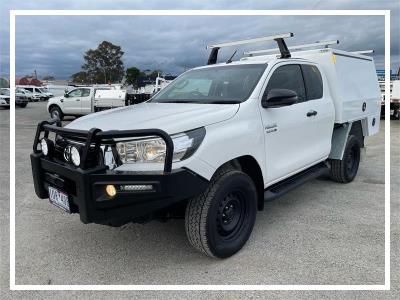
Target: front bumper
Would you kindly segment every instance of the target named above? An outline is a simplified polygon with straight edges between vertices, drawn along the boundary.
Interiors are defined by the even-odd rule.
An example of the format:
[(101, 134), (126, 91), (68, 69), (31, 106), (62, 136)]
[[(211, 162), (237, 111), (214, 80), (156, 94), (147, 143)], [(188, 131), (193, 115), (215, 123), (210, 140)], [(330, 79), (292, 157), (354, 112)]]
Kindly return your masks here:
[[(177, 169), (167, 173), (162, 171), (155, 173), (110, 171), (105, 167), (94, 168), (85, 170), (64, 164), (45, 157), (42, 153), (31, 153), (31, 161), (35, 191), (38, 197), (43, 199), (48, 198), (48, 187), (52, 186), (68, 194), (72, 213), (80, 213), (80, 218), (83, 223), (94, 223), (119, 226), (127, 222), (141, 219), (177, 203), (198, 195), (207, 188), (208, 181), (187, 169)], [(117, 187), (126, 184), (149, 184), (155, 188), (151, 191), (140, 191), (134, 192), (118, 191), (115, 197), (109, 199), (105, 192), (106, 184), (113, 184)]]

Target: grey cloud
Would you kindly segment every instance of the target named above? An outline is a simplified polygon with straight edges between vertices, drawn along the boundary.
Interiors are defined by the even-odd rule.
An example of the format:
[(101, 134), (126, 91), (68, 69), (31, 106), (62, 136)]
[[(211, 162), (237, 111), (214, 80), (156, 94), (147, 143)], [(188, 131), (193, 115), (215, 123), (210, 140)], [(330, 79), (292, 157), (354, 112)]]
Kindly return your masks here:
[[(339, 39), (341, 43), (337, 47), (346, 50), (374, 49), (377, 67), (382, 68), (384, 59), (384, 26), (383, 17), (371, 16), (353, 17), (303, 17), (299, 16), (287, 17), (134, 17), (87, 17), (55, 16), (49, 17), (41, 16), (31, 17), (17, 17), (16, 68), (19, 75), (30, 73), (35, 69), (41, 74), (51, 74), (65, 78), (80, 70), (83, 53), (90, 48), (94, 48), (103, 40), (108, 40), (121, 46), (125, 52), (124, 61), (126, 67), (133, 65), (143, 68), (159, 68), (174, 73), (179, 73), (185, 68), (204, 64), (208, 54), (204, 47), (207, 43), (259, 36), (282, 32), (293, 31), (296, 35), (292, 40), (288, 40), (288, 45), (330, 39)], [(392, 67), (397, 68), (399, 64), (399, 51), (397, 18), (399, 11), (396, 1), (371, 1), (287, 1), (276, 1), (267, 4), (263, 1), (253, 1), (234, 4), (230, 1), (205, 1), (174, 5), (165, 1), (152, 1), (138, 2), (135, 6), (125, 1), (116, 0), (111, 2), (103, 0), (82, 4), (76, 1), (39, 2), (29, 0), (22, 2), (9, 2), (7, 9), (37, 9), (41, 8), (52, 9), (56, 8), (79, 9), (89, 8), (104, 9), (108, 8), (121, 9), (145, 8), (150, 9), (189, 9), (261, 9), (306, 9), (311, 8), (326, 9), (392, 9)], [(8, 51), (9, 45), (7, 39), (2, 40), (1, 73), (8, 73)], [(8, 37), (7, 26), (3, 26), (7, 17), (3, 10), (0, 35)], [(223, 58), (228, 57), (235, 49), (227, 49), (221, 53)], [(273, 44), (262, 44), (251, 47), (256, 48), (273, 47)]]

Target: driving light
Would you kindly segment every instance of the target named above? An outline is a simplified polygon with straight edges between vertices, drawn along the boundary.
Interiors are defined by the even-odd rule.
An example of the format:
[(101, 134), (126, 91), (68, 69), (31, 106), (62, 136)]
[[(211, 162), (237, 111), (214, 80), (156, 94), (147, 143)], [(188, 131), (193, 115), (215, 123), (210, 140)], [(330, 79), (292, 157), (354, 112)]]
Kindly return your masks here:
[(106, 191), (107, 195), (111, 198), (115, 196), (117, 192), (115, 186), (113, 185), (107, 185), (106, 187)]
[(120, 188), (123, 191), (153, 191), (153, 185), (149, 184), (135, 184), (133, 185), (121, 185)]
[(45, 138), (43, 138), (40, 143), (41, 144), (41, 148), (42, 152), (45, 156), (47, 156), (49, 152), (49, 149), (48, 144)]
[(79, 166), (81, 161), (80, 156), (79, 150), (75, 147), (71, 147), (71, 160), (74, 165), (78, 167)]

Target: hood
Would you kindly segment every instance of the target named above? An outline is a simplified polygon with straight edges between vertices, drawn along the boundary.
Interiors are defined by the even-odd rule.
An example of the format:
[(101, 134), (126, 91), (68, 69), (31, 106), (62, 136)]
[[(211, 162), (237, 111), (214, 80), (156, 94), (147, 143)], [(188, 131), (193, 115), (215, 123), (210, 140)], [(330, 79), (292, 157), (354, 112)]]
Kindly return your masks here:
[(181, 132), (223, 121), (233, 117), (239, 109), (240, 104), (200, 104), (178, 103), (141, 103), (136, 105), (108, 110), (88, 115), (80, 118), (67, 125), (67, 128), (88, 130), (92, 128), (98, 128), (104, 131), (109, 130), (149, 129), (160, 129), (172, 134)]

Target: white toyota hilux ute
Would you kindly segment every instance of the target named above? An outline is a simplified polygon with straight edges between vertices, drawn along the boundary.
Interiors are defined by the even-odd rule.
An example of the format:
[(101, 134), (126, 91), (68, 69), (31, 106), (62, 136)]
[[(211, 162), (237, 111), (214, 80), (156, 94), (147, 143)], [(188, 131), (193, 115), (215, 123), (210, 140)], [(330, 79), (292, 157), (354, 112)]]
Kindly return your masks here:
[(64, 116), (73, 116), (77, 117), (89, 114), (93, 112), (117, 107), (126, 106), (126, 90), (121, 90), (113, 89), (106, 87), (98, 87), (82, 86), (71, 90), (71, 91), (65, 93), (64, 96), (60, 96), (49, 99), (47, 106), (47, 110), (49, 113), (51, 118), (55, 118), (63, 120)]
[[(240, 250), (251, 235), (257, 211), (263, 209), (264, 201), (272, 200), (310, 179), (326, 174), (336, 182), (349, 183), (355, 178), (364, 147), (364, 138), (379, 132), (380, 93), (373, 60), (370, 56), (328, 48), (308, 50), (309, 44), (291, 53), (283, 40), (293, 34), (275, 36), (213, 45), (207, 66), (192, 69), (184, 73), (145, 103), (101, 112), (82, 117), (63, 127), (58, 119), (40, 122), (35, 137), (31, 159), (35, 191), (39, 198), (49, 198), (51, 203), (71, 213), (79, 213), (82, 222), (120, 226), (128, 222), (144, 222), (154, 219), (185, 218), (186, 231), (190, 244), (203, 253), (211, 257), (226, 258)], [(275, 39), (279, 46), (278, 53), (268, 54), (271, 50), (252, 52), (239, 60), (216, 63), (219, 48)]]

